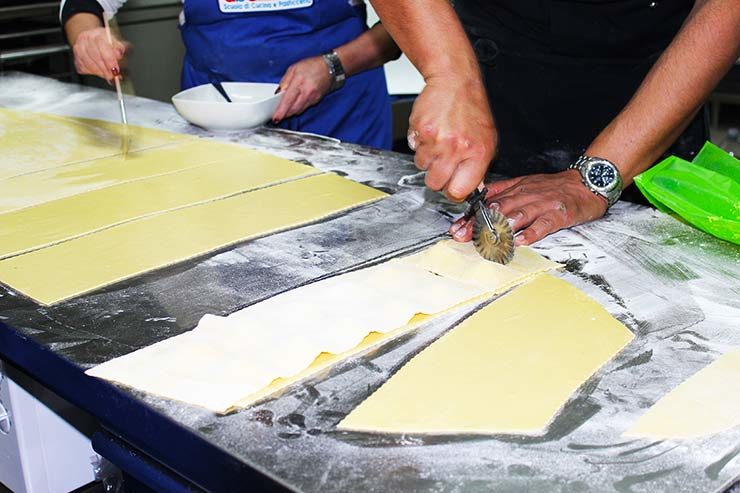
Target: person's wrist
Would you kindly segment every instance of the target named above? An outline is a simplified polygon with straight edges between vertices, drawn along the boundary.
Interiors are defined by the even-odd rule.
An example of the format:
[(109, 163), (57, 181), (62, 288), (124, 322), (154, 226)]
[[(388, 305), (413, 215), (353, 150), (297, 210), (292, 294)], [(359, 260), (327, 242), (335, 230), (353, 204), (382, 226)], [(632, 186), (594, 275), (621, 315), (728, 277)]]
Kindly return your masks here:
[(103, 27), (102, 20), (93, 13), (84, 12), (80, 12), (71, 16), (64, 25), (64, 29), (67, 40), (70, 46), (74, 46), (80, 36), (94, 29)]
[(438, 53), (435, 57), (428, 60), (427, 63), (422, 63), (418, 68), (423, 75), (426, 82), (432, 79), (454, 79), (467, 82), (474, 81), (480, 81), (482, 86), (482, 78), (479, 64), (471, 48), (470, 52), (466, 50), (446, 53)]
[(322, 57), (327, 67), (331, 84), (330, 85), (329, 92), (335, 91), (343, 87), (346, 80), (346, 74), (340, 58), (336, 51), (334, 50), (322, 55)]
[(600, 197), (606, 201), (607, 207), (610, 207), (615, 204), (621, 195), (623, 188), (623, 183), (619, 168), (612, 162), (605, 158), (584, 154), (568, 167), (577, 172), (580, 176), (581, 181), (584, 187), (592, 193)]
[(478, 71), (468, 74), (456, 72), (447, 73), (431, 75), (424, 78), (426, 85), (431, 85), (445, 87), (451, 90), (460, 89), (473, 92), (481, 92), (485, 93), (485, 87)]
[(579, 171), (575, 169), (570, 168), (560, 172), (565, 176), (573, 183), (574, 189), (579, 190), (579, 196), (578, 200), (585, 206), (584, 209), (592, 211), (596, 210), (599, 213), (589, 216), (591, 220), (605, 215), (609, 208), (609, 204), (606, 198), (599, 194), (595, 193), (585, 185)]

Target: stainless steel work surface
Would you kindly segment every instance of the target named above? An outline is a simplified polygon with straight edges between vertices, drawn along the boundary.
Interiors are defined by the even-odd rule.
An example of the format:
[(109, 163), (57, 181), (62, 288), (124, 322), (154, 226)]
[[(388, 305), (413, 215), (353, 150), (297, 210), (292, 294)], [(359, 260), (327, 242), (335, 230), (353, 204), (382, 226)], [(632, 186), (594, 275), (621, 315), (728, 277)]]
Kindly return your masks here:
[[(585, 384), (567, 404), (543, 437), (507, 436), (432, 436), (360, 434), (335, 431), (336, 423), (413, 356), (467, 314), (461, 311), (432, 321), (410, 335), (293, 388), (274, 400), (226, 416), (134, 391), (130, 394), (239, 460), (276, 477), (294, 489), (307, 492), (414, 491), (452, 492), (493, 491), (565, 492), (722, 491), (740, 476), (740, 428), (701, 439), (681, 441), (630, 440), (619, 437), (625, 428), (668, 391), (732, 347), (740, 346), (740, 249), (649, 208), (620, 203), (602, 220), (553, 235), (535, 246), (540, 253), (567, 266), (560, 275), (593, 297), (636, 334), (636, 340)], [(2, 321), (79, 366), (81, 370), (193, 328), (204, 313), (225, 314), (285, 290), (425, 245), (442, 235), (456, 209), (423, 188), (423, 178), (415, 169), (409, 157), (345, 144), (328, 139), (264, 128), (215, 136), (184, 123), (170, 105), (137, 98), (127, 102), (130, 123), (232, 141), (342, 174), (392, 193), (390, 197), (337, 218), (248, 242), (220, 253), (169, 267), (50, 308), (42, 308), (0, 286), (0, 312)], [(117, 121), (115, 95), (21, 74), (0, 76), (0, 106)]]

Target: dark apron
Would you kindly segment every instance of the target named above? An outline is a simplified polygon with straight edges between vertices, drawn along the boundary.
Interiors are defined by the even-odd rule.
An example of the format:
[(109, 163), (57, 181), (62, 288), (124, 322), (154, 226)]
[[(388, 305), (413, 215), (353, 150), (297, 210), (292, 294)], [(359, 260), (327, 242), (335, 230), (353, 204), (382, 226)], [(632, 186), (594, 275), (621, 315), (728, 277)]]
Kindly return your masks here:
[[(457, 0), (456, 9), (470, 37), (480, 63), (499, 133), (499, 151), (491, 171), (510, 176), (561, 171), (577, 158), (626, 105), (654, 63), (675, 36), (693, 6), (693, 0), (472, 0)], [(709, 137), (706, 113), (702, 110), (667, 153), (691, 159)], [(622, 196), (629, 200), (645, 202), (635, 187), (629, 187)]]

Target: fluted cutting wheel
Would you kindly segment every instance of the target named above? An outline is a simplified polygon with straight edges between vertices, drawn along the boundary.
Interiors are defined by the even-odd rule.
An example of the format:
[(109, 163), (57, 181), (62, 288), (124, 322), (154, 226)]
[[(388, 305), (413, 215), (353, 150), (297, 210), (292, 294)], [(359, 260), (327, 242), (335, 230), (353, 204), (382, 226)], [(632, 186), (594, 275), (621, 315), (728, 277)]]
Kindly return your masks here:
[(507, 264), (513, 259), (515, 249), (513, 232), (506, 217), (494, 210), (488, 209), (488, 211), (495, 234), (491, 232), (481, 211), (476, 212), (473, 230), (473, 242), (476, 249), (482, 257), (488, 260), (502, 264)]

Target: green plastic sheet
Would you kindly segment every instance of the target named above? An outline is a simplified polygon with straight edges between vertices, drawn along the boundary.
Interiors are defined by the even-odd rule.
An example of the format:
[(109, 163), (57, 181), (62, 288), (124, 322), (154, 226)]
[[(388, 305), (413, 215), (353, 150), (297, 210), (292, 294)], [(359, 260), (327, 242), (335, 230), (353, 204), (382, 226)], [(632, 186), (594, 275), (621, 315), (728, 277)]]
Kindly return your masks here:
[(740, 161), (708, 141), (691, 163), (674, 156), (667, 158), (636, 177), (635, 182), (642, 193), (655, 207), (664, 212), (676, 214), (692, 225), (712, 235), (736, 244), (740, 244)]

